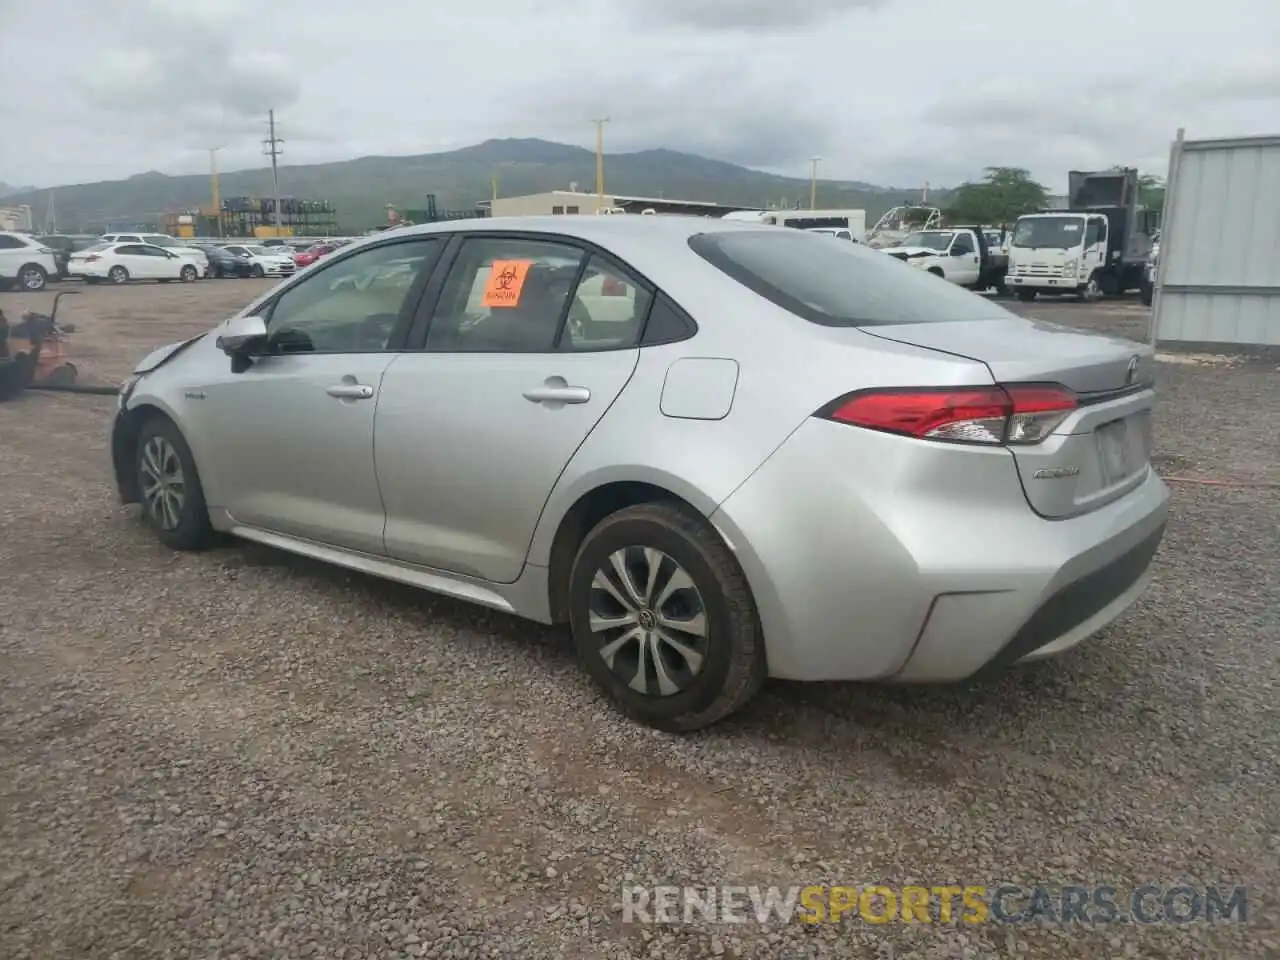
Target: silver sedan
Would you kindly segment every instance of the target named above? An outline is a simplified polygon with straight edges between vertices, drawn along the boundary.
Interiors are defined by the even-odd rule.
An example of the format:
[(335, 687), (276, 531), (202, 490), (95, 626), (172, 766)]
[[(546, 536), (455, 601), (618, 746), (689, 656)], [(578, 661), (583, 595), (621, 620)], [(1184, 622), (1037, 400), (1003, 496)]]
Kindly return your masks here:
[(1068, 650), (1112, 621), (1141, 594), (1166, 523), (1167, 490), (1148, 464), (1153, 361), (1150, 348), (1035, 322), (873, 250), (798, 230), (683, 217), (553, 217), (452, 222), (397, 230), (349, 246), (277, 287), (207, 334), (151, 353), (122, 387), (111, 449), (122, 501), (139, 504), (159, 540), (180, 551), (208, 547), (216, 530), (570, 629), (585, 670), (617, 705), (642, 722), (674, 731), (705, 727), (745, 705), (768, 676), (798, 680), (948, 681)]

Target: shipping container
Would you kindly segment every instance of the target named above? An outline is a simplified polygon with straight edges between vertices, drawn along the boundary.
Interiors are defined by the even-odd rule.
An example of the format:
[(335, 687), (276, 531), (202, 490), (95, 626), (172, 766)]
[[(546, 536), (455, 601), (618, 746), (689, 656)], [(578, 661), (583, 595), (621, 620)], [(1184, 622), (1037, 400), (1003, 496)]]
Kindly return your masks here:
[(1151, 337), (1154, 344), (1280, 347), (1280, 135), (1208, 140), (1185, 140), (1181, 129), (1171, 151), (1154, 291)]

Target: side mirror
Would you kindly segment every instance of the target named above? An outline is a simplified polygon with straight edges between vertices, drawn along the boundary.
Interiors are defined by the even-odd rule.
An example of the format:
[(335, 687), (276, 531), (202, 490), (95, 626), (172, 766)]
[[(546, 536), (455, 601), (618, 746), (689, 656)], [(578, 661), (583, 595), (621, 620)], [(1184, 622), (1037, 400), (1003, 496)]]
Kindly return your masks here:
[(239, 317), (229, 321), (224, 330), (215, 341), (216, 346), (229, 356), (246, 355), (260, 342), (265, 343), (267, 332), (264, 320), (258, 316)]

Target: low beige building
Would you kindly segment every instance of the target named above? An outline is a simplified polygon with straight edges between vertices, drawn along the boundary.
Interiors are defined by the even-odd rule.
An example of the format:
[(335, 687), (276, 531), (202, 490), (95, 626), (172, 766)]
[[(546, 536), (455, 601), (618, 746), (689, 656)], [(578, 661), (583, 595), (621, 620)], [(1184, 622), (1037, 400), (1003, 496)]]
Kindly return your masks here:
[(601, 198), (597, 194), (567, 191), (553, 191), (545, 193), (501, 198), (479, 204), (482, 208), (489, 207), (491, 216), (500, 217), (546, 215), (595, 215), (601, 208), (616, 212), (640, 214), (649, 211), (658, 214), (680, 214), (718, 217), (727, 212), (749, 208), (707, 202), (623, 196), (606, 194)]

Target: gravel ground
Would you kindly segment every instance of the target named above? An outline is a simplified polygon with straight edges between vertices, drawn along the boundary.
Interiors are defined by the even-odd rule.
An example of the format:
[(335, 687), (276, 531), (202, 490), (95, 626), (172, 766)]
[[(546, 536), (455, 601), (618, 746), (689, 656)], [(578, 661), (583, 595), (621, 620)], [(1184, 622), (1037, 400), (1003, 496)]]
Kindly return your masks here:
[[(1173, 478), (1173, 517), (1150, 592), (1121, 622), (1073, 654), (976, 685), (945, 688), (772, 684), (743, 715), (698, 736), (671, 738), (620, 721), (587, 684), (562, 633), (244, 544), (193, 557), (165, 552), (113, 498), (106, 445), (110, 399), (32, 393), (0, 408), (0, 849), (0, 958), (427, 957), (614, 958), (1276, 957), (1280, 942), (1274, 891), (1280, 886), (1279, 660), (1280, 506), (1280, 453), (1277, 369), (1258, 363), (1162, 363), (1157, 465)], [(656, 927), (623, 923), (617, 909), (622, 884), (912, 883), (1248, 884), (1249, 923), (1098, 928), (903, 925)], [(227, 314), (265, 284), (230, 281), (188, 287), (96, 289), (65, 303), (90, 375), (118, 380), (142, 352)], [(1135, 305), (1039, 304), (1033, 314), (1140, 337), (1147, 314)], [(48, 298), (0, 296), (10, 315)]]

